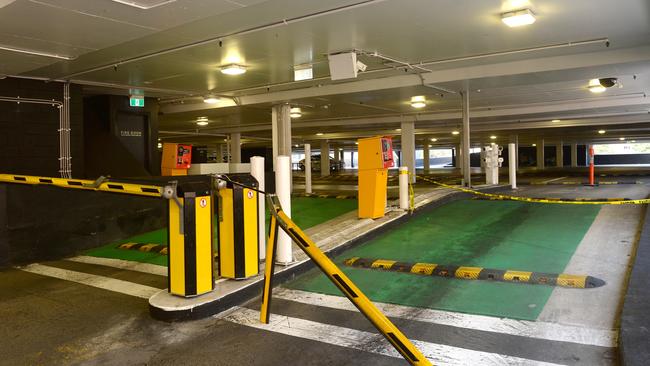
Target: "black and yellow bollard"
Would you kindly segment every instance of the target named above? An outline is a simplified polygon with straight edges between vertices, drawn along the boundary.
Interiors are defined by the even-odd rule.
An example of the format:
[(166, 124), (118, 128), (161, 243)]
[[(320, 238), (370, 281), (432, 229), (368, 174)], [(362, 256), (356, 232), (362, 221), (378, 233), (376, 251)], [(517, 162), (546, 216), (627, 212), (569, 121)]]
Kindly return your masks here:
[(256, 189), (259, 183), (251, 174), (229, 174), (222, 177), (224, 183), (218, 190), (219, 211), (218, 238), (219, 277), (235, 279), (242, 279), (257, 275), (259, 271), (259, 235), (258, 224), (260, 219), (258, 208), (258, 193)]
[(177, 184), (174, 193), (168, 204), (168, 270), (169, 292), (175, 295), (186, 297), (191, 297), (209, 292), (214, 289), (214, 272), (213, 227), (213, 209), (211, 184), (207, 181), (185, 182)]

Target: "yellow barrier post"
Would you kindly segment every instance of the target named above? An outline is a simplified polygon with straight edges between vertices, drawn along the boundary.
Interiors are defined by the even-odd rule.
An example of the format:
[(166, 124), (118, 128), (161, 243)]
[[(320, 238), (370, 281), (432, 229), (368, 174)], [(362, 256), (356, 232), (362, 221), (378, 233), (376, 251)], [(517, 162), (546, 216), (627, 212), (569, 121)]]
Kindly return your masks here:
[(314, 262), (340, 290), (362, 313), (376, 328), (411, 365), (433, 365), (426, 358), (398, 328), (381, 312), (373, 304), (361, 291), (316, 245), (283, 211), (275, 195), (267, 194), (267, 201), (272, 215), (271, 232), (269, 238), (269, 244), (272, 248), (267, 248), (267, 259), (261, 315), (262, 323), (268, 323), (272, 279), (273, 275), (273, 255), (278, 227), (282, 228)]

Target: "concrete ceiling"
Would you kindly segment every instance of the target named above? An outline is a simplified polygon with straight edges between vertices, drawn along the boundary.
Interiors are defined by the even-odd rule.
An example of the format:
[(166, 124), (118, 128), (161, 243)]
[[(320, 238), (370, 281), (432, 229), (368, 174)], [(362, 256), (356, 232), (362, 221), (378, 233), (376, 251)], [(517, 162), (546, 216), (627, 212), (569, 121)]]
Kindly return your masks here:
[[(524, 134), (552, 134), (562, 128), (567, 136), (587, 130), (584, 125), (597, 119), (605, 125), (625, 124), (630, 115), (636, 116), (632, 126), (643, 126), (650, 104), (645, 96), (650, 92), (650, 3), (646, 0), (480, 0), (377, 0), (373, 1), (351, 0), (178, 0), (147, 10), (138, 9), (110, 0), (16, 0), (0, 8), (0, 45), (60, 54), (76, 57), (67, 61), (0, 50), (0, 74), (67, 80), (90, 85), (89, 92), (112, 91), (130, 87), (144, 88), (146, 95), (162, 98), (161, 131), (196, 131), (195, 117), (208, 116), (211, 124), (199, 130), (216, 136), (204, 136), (203, 140), (240, 130), (261, 142), (270, 137), (271, 105), (286, 102), (302, 108), (303, 116), (293, 121), (296, 142), (324, 138), (351, 142), (357, 136), (396, 130), (401, 120), (417, 120), (418, 134), (449, 133), (458, 126), (460, 111), (459, 91), (469, 88), (473, 126), (503, 135), (517, 129)], [(377, 52), (427, 69), (405, 70), (398, 64), (362, 54), (359, 58), (370, 67), (355, 80), (330, 81), (326, 54), (353, 49)], [(535, 25), (511, 29), (500, 23), (501, 12), (529, 6), (538, 15)], [(594, 95), (585, 88), (589, 78), (618, 76), (622, 86)], [(240, 106), (216, 108), (202, 103), (200, 96), (210, 92), (233, 97)], [(315, 80), (293, 83), (293, 65), (313, 63)], [(221, 75), (218, 66), (233, 62), (245, 64), (249, 72), (239, 76)], [(407, 102), (412, 95), (425, 95), (429, 103), (425, 109), (416, 111)], [(562, 127), (539, 124), (562, 118)]]

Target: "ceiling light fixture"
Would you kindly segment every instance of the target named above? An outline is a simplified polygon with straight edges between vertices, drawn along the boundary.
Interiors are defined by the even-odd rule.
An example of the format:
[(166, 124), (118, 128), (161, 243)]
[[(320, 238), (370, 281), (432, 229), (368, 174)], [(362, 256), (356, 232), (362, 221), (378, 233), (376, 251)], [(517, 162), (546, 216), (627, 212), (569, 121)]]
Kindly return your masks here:
[(198, 121), (195, 123), (199, 126), (205, 126), (209, 124), (209, 122), (207, 121)]
[(632, 140), (629, 142), (633, 143), (636, 143), (636, 140)]
[(53, 53), (46, 52), (34, 50), (25, 49), (13, 47), (5, 45), (0, 45), (0, 50), (3, 50), (7, 51), (20, 53), (32, 55), (52, 58), (64, 60), (69, 61), (77, 58), (74, 56), (61, 55)]
[(619, 139), (620, 141), (624, 141), (625, 139), (625, 137), (620, 137)]
[(324, 134), (321, 132), (316, 133), (317, 136), (321, 136)]
[(398, 128), (394, 130), (397, 132), (401, 132), (401, 128)]
[(593, 93), (601, 93), (605, 91), (606, 91), (606, 87), (602, 86), (599, 79), (591, 79), (589, 82), (588, 87), (589, 91)]
[(536, 20), (534, 13), (530, 9), (526, 8), (521, 10), (513, 11), (501, 14), (501, 19), (503, 23), (510, 27), (518, 27), (533, 24)]
[(604, 130), (598, 130), (598, 134), (602, 134), (601, 135), (606, 133), (606, 131)]
[(302, 114), (301, 109), (301, 108), (296, 107), (290, 109), (290, 117), (293, 118), (300, 118)]
[(219, 102), (221, 100), (218, 98), (210, 95), (205, 97), (204, 96), (203, 102), (209, 104), (215, 104)]
[(536, 147), (537, 145), (538, 144), (534, 143), (533, 142), (532, 147)]
[(458, 135), (461, 133), (459, 131), (455, 130), (453, 132), (452, 130), (452, 135)]
[(304, 65), (298, 65), (294, 66), (294, 81), (298, 81), (307, 80), (313, 79), (313, 69), (311, 64), (306, 64)]
[(490, 139), (494, 140), (498, 138), (496, 137), (498, 136), (492, 135), (491, 134)]
[(559, 119), (554, 119), (550, 122), (554, 123), (558, 123), (562, 121)]
[(430, 141), (433, 142), (437, 142), (437, 138), (431, 138)]
[(208, 121), (208, 117), (204, 116), (200, 116), (202, 117), (197, 117), (196, 121), (199, 122), (203, 122)]
[(413, 96), (410, 101), (413, 108), (422, 108), (426, 107), (426, 100), (424, 96)]
[(140, 0), (112, 0), (112, 1), (144, 10), (148, 10), (160, 6), (177, 1), (175, 0), (150, 0), (146, 1)]
[(247, 70), (245, 66), (237, 64), (230, 64), (221, 67), (221, 71), (223, 74), (230, 75), (239, 75), (244, 74)]

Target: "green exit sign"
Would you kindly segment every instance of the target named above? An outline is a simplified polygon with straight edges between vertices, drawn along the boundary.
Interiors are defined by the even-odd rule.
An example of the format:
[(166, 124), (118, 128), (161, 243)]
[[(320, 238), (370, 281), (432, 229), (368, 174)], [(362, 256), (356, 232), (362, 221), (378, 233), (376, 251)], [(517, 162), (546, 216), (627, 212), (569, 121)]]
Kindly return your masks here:
[(144, 107), (144, 97), (142, 96), (131, 96), (130, 99), (130, 106), (133, 107)]

